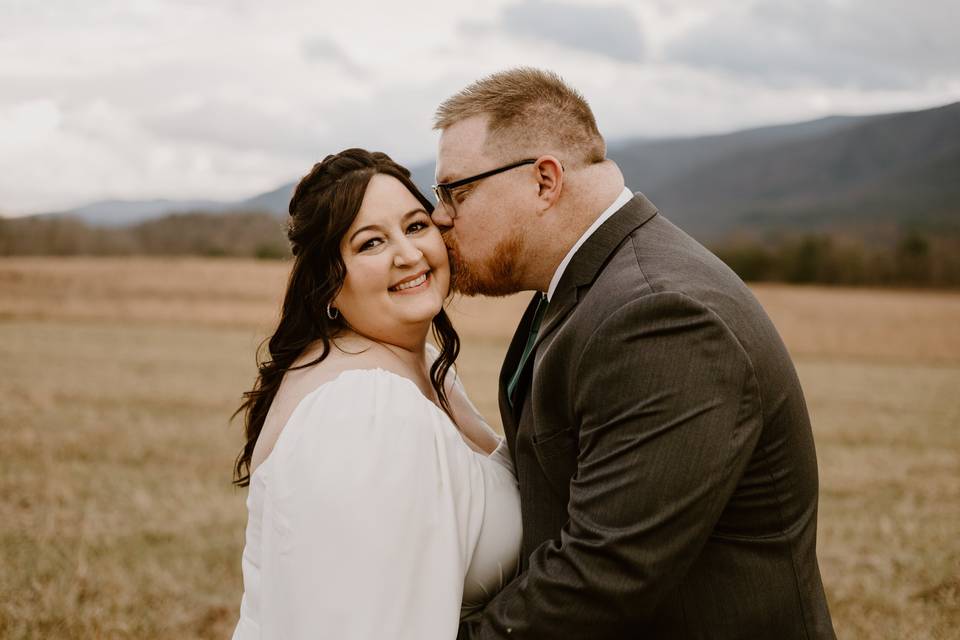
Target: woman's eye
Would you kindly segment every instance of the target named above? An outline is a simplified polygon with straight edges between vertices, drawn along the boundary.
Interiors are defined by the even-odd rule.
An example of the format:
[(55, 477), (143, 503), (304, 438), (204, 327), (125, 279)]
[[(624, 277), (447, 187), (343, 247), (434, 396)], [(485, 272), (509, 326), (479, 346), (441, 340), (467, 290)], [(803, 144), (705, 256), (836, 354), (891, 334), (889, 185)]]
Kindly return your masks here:
[(371, 249), (379, 245), (383, 241), (378, 238), (373, 238), (366, 241), (360, 246), (359, 251), (365, 251)]
[(414, 222), (407, 227), (407, 233), (416, 233), (425, 229), (430, 225), (424, 222)]

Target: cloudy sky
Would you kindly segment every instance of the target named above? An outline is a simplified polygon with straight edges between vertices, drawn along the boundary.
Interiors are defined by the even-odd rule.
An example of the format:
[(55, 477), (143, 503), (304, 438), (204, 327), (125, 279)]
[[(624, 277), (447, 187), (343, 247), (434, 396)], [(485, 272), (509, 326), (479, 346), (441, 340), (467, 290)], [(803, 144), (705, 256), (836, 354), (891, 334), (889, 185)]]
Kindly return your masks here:
[(656, 137), (721, 132), (749, 126), (796, 121), (837, 113), (860, 114), (923, 108), (960, 100), (960, 2), (949, 0), (657, 0), (630, 2), (575, 0), (493, 0), (486, 2), (384, 1), (120, 0), (0, 0), (0, 212), (11, 215), (65, 208), (100, 199), (192, 198), (241, 199), (295, 180), (324, 155), (352, 145), (380, 149), (409, 164), (431, 159), (436, 143), (430, 117), (438, 102), (479, 76), (511, 66), (532, 65), (554, 69), (587, 96), (608, 139), (636, 136)]

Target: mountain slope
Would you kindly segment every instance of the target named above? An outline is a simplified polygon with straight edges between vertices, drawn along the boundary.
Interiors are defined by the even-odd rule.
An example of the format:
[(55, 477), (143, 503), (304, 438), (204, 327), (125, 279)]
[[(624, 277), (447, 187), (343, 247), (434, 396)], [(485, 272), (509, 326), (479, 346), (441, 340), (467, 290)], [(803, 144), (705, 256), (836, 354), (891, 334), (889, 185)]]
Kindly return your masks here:
[(618, 163), (624, 173), (626, 181), (632, 188), (646, 192), (651, 191), (666, 182), (699, 166), (750, 150), (759, 150), (782, 143), (812, 138), (863, 122), (878, 116), (832, 116), (812, 121), (750, 129), (725, 134), (686, 138), (610, 142), (607, 155)]
[(125, 226), (175, 213), (194, 211), (217, 212), (231, 207), (230, 203), (208, 200), (179, 200), (155, 199), (138, 201), (130, 200), (107, 200), (92, 203), (66, 211), (39, 215), (71, 216), (93, 225), (104, 226)]
[(960, 220), (960, 102), (935, 109), (875, 117), (808, 138), (744, 149), (702, 163), (652, 186), (648, 193), (670, 218), (697, 235), (718, 235), (748, 224), (803, 226), (842, 226), (848, 223), (891, 222), (951, 223)]

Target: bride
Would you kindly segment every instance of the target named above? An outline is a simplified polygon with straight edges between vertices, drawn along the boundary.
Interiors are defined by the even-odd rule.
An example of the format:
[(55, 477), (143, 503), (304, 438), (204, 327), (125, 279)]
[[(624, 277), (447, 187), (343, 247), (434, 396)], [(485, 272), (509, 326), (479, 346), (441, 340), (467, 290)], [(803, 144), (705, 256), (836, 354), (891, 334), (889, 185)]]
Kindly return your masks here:
[[(521, 535), (519, 497), (507, 448), (471, 404), (452, 367), (460, 342), (442, 306), (449, 292), (451, 275), (444, 241), (429, 217), (432, 207), (411, 182), (409, 172), (381, 153), (349, 149), (319, 162), (299, 183), (291, 200), (289, 231), (294, 259), (278, 325), (269, 342), (269, 359), (260, 364), (257, 381), (238, 411), (245, 413), (247, 441), (236, 462), (235, 483), (249, 487), (246, 544), (242, 558), (244, 592), (234, 640), (300, 638), (453, 640), (460, 617), (482, 606), (516, 571)], [(439, 351), (426, 341), (431, 324)]]

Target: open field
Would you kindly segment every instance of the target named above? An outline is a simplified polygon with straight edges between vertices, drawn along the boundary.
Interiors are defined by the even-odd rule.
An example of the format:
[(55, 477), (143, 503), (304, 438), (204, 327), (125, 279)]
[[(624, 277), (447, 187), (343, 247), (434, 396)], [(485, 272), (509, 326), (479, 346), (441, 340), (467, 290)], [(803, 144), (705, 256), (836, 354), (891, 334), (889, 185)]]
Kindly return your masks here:
[[(0, 259), (0, 626), (1, 638), (225, 638), (231, 634), (241, 595), (240, 558), (245, 522), (244, 491), (230, 486), (230, 469), (240, 443), (240, 423), (227, 420), (254, 376), (254, 350), (274, 321), (287, 270), (284, 263), (210, 259)], [(944, 639), (956, 636), (960, 621), (960, 293), (804, 288), (767, 285), (753, 288), (782, 333), (796, 361), (813, 417), (821, 474), (819, 559), (840, 638)], [(480, 409), (496, 425), (495, 378), (506, 343), (527, 299), (523, 296), (502, 300), (456, 299), (451, 312), (465, 342), (459, 369)]]

